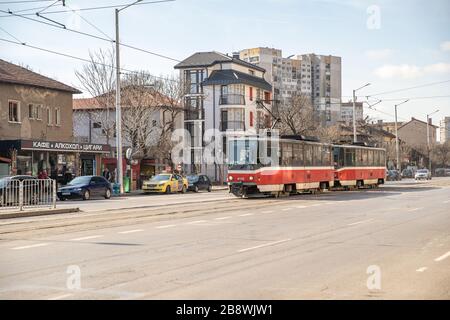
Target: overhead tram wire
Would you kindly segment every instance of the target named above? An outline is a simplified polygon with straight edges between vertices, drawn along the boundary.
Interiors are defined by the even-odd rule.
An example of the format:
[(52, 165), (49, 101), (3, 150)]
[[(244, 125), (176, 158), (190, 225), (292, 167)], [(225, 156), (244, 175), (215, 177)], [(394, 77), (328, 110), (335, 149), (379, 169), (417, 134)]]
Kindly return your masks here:
[(450, 82), (450, 80), (444, 80), (446, 81), (442, 81), (425, 84), (411, 87), (393, 90), (382, 92), (374, 94), (368, 95), (365, 97), (372, 97), (387, 94), (400, 92), (425, 87), (432, 86), (436, 85)]
[(1, 30), (5, 33), (7, 34), (12, 38), (16, 40), (21, 44), (25, 44), (25, 42), (23, 42), (19, 39), (0, 26), (0, 30)]
[(0, 1), (0, 5), (5, 4), (19, 4), (28, 3), (45, 2), (50, 2), (55, 0), (23, 0), (21, 1)]
[[(65, 30), (81, 35), (112, 43), (115, 43), (115, 40), (113, 40), (88, 33), (69, 28), (53, 20), (54, 23), (47, 22), (35, 19), (9, 11), (0, 10), (0, 12), (6, 13), (11, 15), (35, 22), (36, 22), (56, 28), (63, 30)], [(180, 60), (161, 54), (144, 49), (131, 45), (120, 42), (119, 44), (123, 47), (129, 48), (138, 51), (142, 52), (162, 58), (176, 62), (180, 62)], [(176, 0), (165, 0), (157, 2), (163, 2), (174, 1)], [(156, 3), (155, 1), (151, 3)], [(52, 20), (47, 18), (45, 19)]]
[[(73, 9), (76, 11), (84, 11), (99, 10), (116, 8), (120, 8), (128, 4), (127, 2), (127, 4), (113, 5), (104, 6), (92, 7), (81, 8)], [(158, 0), (156, 1), (145, 1), (134, 4), (134, 6), (140, 5), (151, 4), (161, 3), (168, 2), (173, 2), (177, 0)], [(57, 10), (53, 11), (49, 11), (45, 13), (47, 14), (69, 13), (72, 11), (68, 10)], [(30, 13), (28, 14), (24, 14), (24, 16), (28, 16), (35, 15), (34, 13)], [(7, 17), (11, 17), (11, 15), (3, 15), (5, 16), (0, 16), (0, 18)]]
[[(108, 67), (114, 69), (118, 69), (114, 65), (111, 65), (99, 62), (93, 61), (89, 59), (80, 57), (48, 49), (27, 44), (28, 43), (18, 41), (18, 42), (10, 40), (4, 38), (0, 38), (0, 41), (20, 45), (41, 51), (69, 58), (85, 62), (103, 66)], [(123, 68), (118, 68), (122, 72), (120, 73), (132, 75), (141, 74), (147, 75), (153, 77), (157, 79), (175, 82), (177, 82), (176, 80), (160, 76), (155, 75), (144, 71), (139, 71), (131, 70)]]

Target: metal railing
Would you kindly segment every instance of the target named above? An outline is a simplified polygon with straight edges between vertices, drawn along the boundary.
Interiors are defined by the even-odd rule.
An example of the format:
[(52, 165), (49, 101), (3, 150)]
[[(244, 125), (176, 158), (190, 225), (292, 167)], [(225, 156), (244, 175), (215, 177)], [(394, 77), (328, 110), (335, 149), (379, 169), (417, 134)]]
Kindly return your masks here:
[(220, 130), (223, 131), (231, 130), (238, 131), (245, 131), (245, 121), (221, 121), (220, 124)]
[(0, 187), (0, 209), (18, 209), (21, 211), (27, 208), (49, 207), (56, 208), (56, 180), (48, 179), (27, 179), (25, 180), (7, 180)]
[(245, 105), (245, 99), (244, 95), (240, 94), (224, 94), (220, 96), (219, 105)]

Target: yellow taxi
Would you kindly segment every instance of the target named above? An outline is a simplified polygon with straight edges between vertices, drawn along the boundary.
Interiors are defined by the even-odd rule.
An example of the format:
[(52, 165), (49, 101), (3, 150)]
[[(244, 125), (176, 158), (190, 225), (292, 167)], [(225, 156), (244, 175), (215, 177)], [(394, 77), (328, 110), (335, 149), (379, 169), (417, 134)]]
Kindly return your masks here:
[(180, 175), (176, 174), (166, 173), (162, 173), (153, 177), (149, 180), (143, 182), (142, 189), (144, 193), (167, 193), (167, 194), (175, 192), (179, 192), (186, 193), (188, 186), (188, 180)]

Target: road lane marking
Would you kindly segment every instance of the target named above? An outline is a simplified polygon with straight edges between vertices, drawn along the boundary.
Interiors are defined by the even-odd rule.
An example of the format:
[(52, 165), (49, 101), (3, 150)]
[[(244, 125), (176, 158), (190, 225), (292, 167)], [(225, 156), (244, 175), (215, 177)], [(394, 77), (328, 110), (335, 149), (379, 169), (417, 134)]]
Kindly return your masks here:
[(300, 209), (303, 208), (307, 208), (307, 206), (301, 205), (300, 206), (296, 206), (296, 208)]
[(262, 211), (262, 213), (272, 213), (275, 211), (271, 210), (267, 210), (269, 211)]
[(50, 298), (47, 300), (59, 300), (67, 298), (73, 296), (73, 294), (66, 294), (62, 295)]
[(91, 236), (89, 236), (78, 238), (72, 239), (69, 241), (80, 241), (94, 239), (99, 238), (104, 236), (102, 235), (95, 235)]
[(364, 220), (348, 224), (346, 225), (348, 226), (352, 226), (360, 224), (367, 222), (373, 221), (375, 219), (367, 219), (369, 220)]
[(425, 208), (421, 207), (419, 208), (415, 208), (407, 210), (407, 212), (410, 212), (417, 211)]
[(231, 216), (225, 216), (227, 217), (223, 217), (215, 218), (215, 220), (224, 220), (232, 218)]
[(248, 213), (239, 215), (241, 217), (251, 216), (255, 214), (252, 213)]
[(308, 207), (314, 207), (321, 206), (321, 204), (312, 204)]
[(25, 246), (23, 246), (12, 248), (12, 250), (19, 250), (32, 248), (41, 247), (49, 245), (49, 243), (39, 243), (37, 244)]
[(205, 220), (198, 220), (196, 221), (189, 222), (186, 224), (195, 224), (208, 222)]
[(416, 272), (423, 272), (427, 270), (429, 268), (425, 267), (422, 267), (418, 269), (417, 268)]
[(162, 229), (175, 227), (177, 225), (171, 224), (173, 225), (165, 225), (156, 227), (156, 229)]
[(442, 202), (444, 203), (447, 204), (445, 203), (450, 203), (450, 200), (447, 200)]
[(141, 232), (145, 230), (141, 229), (136, 229), (135, 230), (131, 230), (119, 232), (117, 233), (121, 234), (127, 234)]
[(438, 262), (442, 261), (450, 256), (450, 251), (446, 253), (445, 254), (435, 259), (436, 262)]
[(288, 211), (293, 209), (291, 208), (285, 208), (280, 211)]
[(257, 249), (260, 248), (271, 246), (285, 242), (292, 240), (293, 239), (283, 239), (285, 240), (281, 240), (265, 244), (264, 244), (257, 246), (252, 247), (239, 250), (237, 252), (241, 253), (244, 252)]

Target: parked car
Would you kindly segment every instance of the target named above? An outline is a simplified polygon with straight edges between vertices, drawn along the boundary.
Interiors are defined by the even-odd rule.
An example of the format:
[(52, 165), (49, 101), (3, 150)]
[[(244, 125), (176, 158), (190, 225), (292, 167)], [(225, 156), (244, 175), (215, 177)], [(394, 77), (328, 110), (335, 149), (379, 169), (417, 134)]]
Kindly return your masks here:
[(415, 180), (430, 180), (432, 179), (431, 174), (431, 172), (427, 169), (418, 169), (415, 175)]
[(437, 168), (435, 171), (435, 176), (442, 177), (450, 176), (450, 169), (444, 168)]
[(415, 174), (414, 170), (408, 168), (403, 170), (401, 175), (403, 179), (404, 178), (414, 178)]
[(213, 191), (212, 190), (212, 184), (208, 176), (204, 175), (189, 175), (188, 177), (187, 175), (188, 185), (188, 191), (191, 191), (198, 192), (201, 190), (206, 190), (209, 192)]
[(79, 176), (70, 181), (66, 186), (60, 188), (57, 193), (58, 198), (63, 201), (67, 199), (71, 199), (80, 198), (84, 200), (88, 200), (94, 197), (103, 197), (106, 199), (110, 199), (112, 192), (112, 188), (111, 183), (101, 176)]
[(186, 193), (188, 186), (188, 180), (180, 175), (176, 174), (166, 173), (156, 175), (149, 180), (143, 182), (142, 189), (144, 193), (166, 193), (168, 194), (174, 192), (179, 192)]
[(0, 206), (15, 205), (19, 205), (19, 182), (22, 181), (24, 190), (23, 197), (23, 204), (35, 204), (39, 202), (39, 193), (38, 182), (37, 178), (32, 176), (26, 175), (18, 175), (16, 176), (8, 176), (0, 179)]
[(387, 181), (400, 181), (402, 178), (400, 172), (397, 170), (388, 170), (387, 173)]

